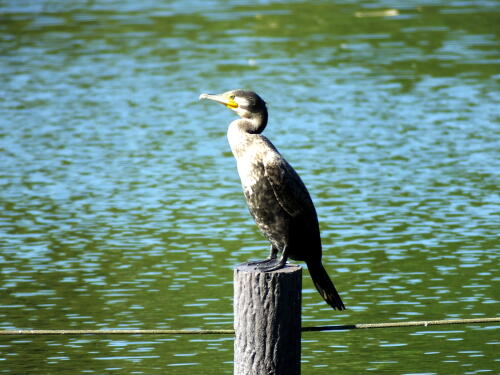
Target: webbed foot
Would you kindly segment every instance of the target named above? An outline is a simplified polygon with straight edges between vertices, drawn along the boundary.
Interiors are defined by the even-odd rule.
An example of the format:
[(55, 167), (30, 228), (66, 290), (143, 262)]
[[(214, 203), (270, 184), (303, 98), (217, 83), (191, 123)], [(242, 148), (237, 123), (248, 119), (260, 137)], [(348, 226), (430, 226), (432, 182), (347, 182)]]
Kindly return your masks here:
[(257, 266), (264, 265), (276, 262), (278, 260), (275, 258), (266, 258), (268, 259), (252, 261), (248, 261), (246, 264), (253, 266)]
[(279, 260), (277, 257), (278, 249), (272, 245), (271, 245), (269, 257), (267, 259), (258, 261), (250, 261), (245, 264), (254, 267), (254, 268), (264, 272), (269, 272), (283, 268), (285, 266), (288, 256), (287, 246), (285, 245), (283, 249), (283, 255)]
[(284, 267), (286, 263), (286, 259), (287, 258), (283, 257), (280, 259), (269, 259), (269, 262), (262, 263), (258, 264), (255, 268), (261, 271), (265, 272), (269, 272), (274, 271), (280, 269)]

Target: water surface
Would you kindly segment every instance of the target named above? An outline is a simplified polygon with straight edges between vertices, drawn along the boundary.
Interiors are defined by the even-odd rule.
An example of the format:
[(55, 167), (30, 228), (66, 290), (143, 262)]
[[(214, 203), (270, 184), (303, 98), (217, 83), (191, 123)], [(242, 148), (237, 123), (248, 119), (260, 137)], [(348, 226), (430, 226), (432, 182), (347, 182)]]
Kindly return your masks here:
[[(171, 328), (232, 328), (232, 266), (245, 260), (265, 257), (267, 246), (247, 212), (224, 131), (234, 115), (224, 107), (196, 100), (201, 92), (220, 92), (241, 87), (255, 90), (268, 102), (270, 121), (266, 134), (304, 178), (318, 209), (324, 245), (324, 261), (349, 310), (335, 313), (322, 301), (305, 272), (303, 298), (303, 325), (487, 317), (498, 316), (499, 184), (499, 1), (407, 1), (397, 8), (389, 1), (269, 1), (254, 2), (193, 1), (5, 1), (0, 2), (0, 329)], [(498, 372), (498, 326), (457, 326), (303, 334), (302, 373), (474, 374)], [(0, 374), (47, 374), (56, 373), (207, 374), (232, 373), (232, 337), (155, 336), (75, 337), (9, 337), (0, 339)]]

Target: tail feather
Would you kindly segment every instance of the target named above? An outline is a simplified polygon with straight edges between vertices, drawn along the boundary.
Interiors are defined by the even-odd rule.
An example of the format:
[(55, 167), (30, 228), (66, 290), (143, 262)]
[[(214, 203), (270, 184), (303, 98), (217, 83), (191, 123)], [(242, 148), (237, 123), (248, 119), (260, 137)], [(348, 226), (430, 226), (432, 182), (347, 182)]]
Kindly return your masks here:
[(341, 310), (345, 310), (345, 306), (329, 276), (321, 262), (317, 262), (313, 263), (308, 263), (308, 269), (314, 284), (318, 291), (326, 302), (334, 309)]

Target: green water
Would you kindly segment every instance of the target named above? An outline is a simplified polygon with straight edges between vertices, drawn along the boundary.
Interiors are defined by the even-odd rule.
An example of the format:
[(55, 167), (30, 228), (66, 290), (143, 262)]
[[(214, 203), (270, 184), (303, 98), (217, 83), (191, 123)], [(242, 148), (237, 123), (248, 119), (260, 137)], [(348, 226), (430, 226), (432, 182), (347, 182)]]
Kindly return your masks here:
[[(500, 161), (499, 44), (500, 2), (496, 1), (353, 1), (128, 1), (0, 0), (0, 329), (199, 328), (232, 328), (232, 266), (245, 260), (265, 257), (268, 247), (249, 217), (225, 135), (226, 126), (235, 116), (221, 106), (196, 100), (201, 92), (220, 92), (241, 87), (256, 90), (268, 103), (271, 118), (266, 134), (304, 178), (318, 209), (324, 245), (324, 261), (349, 310), (334, 313), (320, 298), (305, 271), (303, 298), (303, 325), (490, 317), (498, 316), (499, 297)], [(302, 334), (303, 374), (492, 374), (500, 372), (498, 324)], [(71, 336), (0, 337), (0, 374), (232, 374), (233, 337), (217, 336)]]

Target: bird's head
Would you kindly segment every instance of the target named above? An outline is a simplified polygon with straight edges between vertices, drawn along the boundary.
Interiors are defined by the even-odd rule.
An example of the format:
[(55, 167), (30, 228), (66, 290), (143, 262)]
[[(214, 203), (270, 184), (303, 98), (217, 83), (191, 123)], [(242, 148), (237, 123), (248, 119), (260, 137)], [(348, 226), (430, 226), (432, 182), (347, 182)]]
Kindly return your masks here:
[(207, 99), (215, 101), (224, 105), (235, 112), (241, 117), (251, 119), (258, 117), (265, 117), (267, 122), (267, 110), (265, 101), (258, 96), (255, 92), (238, 89), (226, 92), (222, 94), (215, 95), (211, 94), (201, 94), (199, 99)]

